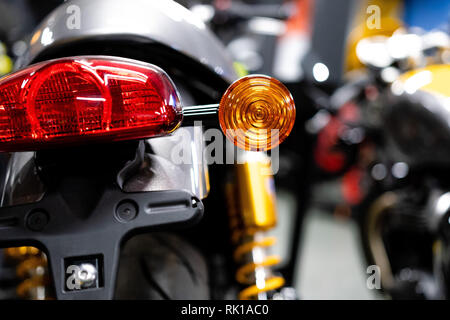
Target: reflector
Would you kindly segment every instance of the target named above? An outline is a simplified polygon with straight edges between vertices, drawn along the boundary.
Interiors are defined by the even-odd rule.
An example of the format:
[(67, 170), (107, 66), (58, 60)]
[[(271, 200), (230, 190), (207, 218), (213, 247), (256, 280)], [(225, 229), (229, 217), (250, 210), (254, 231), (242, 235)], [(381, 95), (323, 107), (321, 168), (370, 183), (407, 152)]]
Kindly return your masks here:
[(219, 109), (219, 119), (222, 130), (225, 134), (234, 144), (243, 149), (255, 151), (260, 151), (269, 150), (275, 147), (284, 141), (292, 130), (295, 120), (295, 105), (292, 97), (289, 91), (282, 83), (275, 79), (267, 76), (259, 75), (251, 75), (242, 78), (233, 83), (226, 91), (220, 102)]
[(40, 63), (6, 77), (0, 80), (0, 151), (14, 151), (35, 150), (52, 145), (80, 143), (91, 141), (114, 141), (145, 138), (165, 134), (174, 130), (180, 125), (182, 118), (182, 109), (175, 86), (165, 72), (153, 65), (133, 60), (111, 57), (92, 57), (64, 58)]

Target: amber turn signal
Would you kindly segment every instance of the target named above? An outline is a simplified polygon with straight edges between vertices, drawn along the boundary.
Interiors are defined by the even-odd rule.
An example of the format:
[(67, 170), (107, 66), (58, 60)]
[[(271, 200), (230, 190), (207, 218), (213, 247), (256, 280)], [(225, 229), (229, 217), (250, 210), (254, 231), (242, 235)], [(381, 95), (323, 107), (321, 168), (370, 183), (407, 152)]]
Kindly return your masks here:
[(249, 75), (236, 81), (227, 89), (220, 102), (219, 109), (219, 118), (221, 129), (230, 140), (239, 147), (246, 150), (257, 151), (262, 151), (269, 150), (277, 146), (285, 140), (292, 130), (295, 120), (295, 105), (292, 97), (289, 91), (282, 83), (275, 79), (267, 76), (259, 75)]

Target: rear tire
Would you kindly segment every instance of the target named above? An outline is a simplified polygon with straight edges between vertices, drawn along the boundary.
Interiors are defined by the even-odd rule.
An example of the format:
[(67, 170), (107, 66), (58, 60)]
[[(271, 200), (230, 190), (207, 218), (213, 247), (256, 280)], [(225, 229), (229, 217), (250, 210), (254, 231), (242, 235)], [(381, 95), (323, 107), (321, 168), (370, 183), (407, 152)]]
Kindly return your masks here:
[(163, 233), (154, 233), (136, 236), (130, 239), (122, 249), (118, 271), (115, 299), (176, 299), (210, 299), (208, 280), (207, 265), (202, 255), (193, 247), (185, 241), (174, 235)]

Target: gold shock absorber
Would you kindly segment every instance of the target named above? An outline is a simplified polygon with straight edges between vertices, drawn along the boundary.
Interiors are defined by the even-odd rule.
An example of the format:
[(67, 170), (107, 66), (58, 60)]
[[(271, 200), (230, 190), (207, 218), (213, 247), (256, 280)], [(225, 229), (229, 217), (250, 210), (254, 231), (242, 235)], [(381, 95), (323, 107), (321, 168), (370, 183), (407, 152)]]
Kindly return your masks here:
[(21, 281), (16, 288), (16, 292), (19, 297), (24, 299), (41, 300), (50, 299), (49, 288), (48, 265), (46, 255), (38, 249), (34, 247), (28, 247), (22, 247), (6, 248), (4, 252), (6, 258), (12, 263), (16, 264), (16, 275)]
[(270, 169), (269, 159), (264, 153), (247, 152), (243, 163), (236, 165), (235, 178), (234, 183), (227, 186), (227, 192), (229, 205), (230, 223), (232, 234), (232, 240), (236, 247), (234, 254), (234, 259), (240, 266), (236, 273), (236, 279), (239, 283), (248, 287), (240, 292), (239, 299), (266, 299), (271, 298), (268, 294), (284, 285), (284, 278), (274, 275), (272, 268), (280, 262), (280, 258), (275, 255), (270, 255), (268, 250), (275, 242), (276, 238), (266, 236), (266, 232), (276, 226), (276, 208), (274, 182)]

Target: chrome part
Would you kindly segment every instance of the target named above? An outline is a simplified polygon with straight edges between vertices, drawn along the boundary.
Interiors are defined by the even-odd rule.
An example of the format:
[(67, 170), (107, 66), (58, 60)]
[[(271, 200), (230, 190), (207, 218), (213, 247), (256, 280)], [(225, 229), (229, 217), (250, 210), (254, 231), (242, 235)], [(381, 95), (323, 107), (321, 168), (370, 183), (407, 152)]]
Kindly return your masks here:
[(427, 205), (427, 211), (430, 212), (430, 219), (429, 226), (432, 231), (439, 232), (440, 227), (445, 221), (446, 217), (450, 210), (450, 192), (445, 192), (439, 189), (435, 189), (431, 191)]
[(183, 107), (183, 116), (186, 117), (194, 117), (198, 120), (202, 120), (201, 119), (202, 116), (213, 115), (217, 114), (219, 108), (219, 104), (208, 104), (210, 105), (191, 106)]
[(393, 208), (398, 202), (398, 196), (393, 192), (388, 192), (383, 194), (373, 202), (369, 209), (367, 222), (368, 244), (375, 263), (381, 269), (381, 281), (382, 287), (389, 290), (395, 285), (395, 280), (386, 248), (384, 244), (382, 234), (383, 226), (381, 222), (384, 217), (389, 213), (389, 209)]
[(27, 203), (36, 202), (40, 200), (44, 194), (45, 188), (38, 176), (34, 162), (34, 152), (15, 152), (9, 157), (0, 201), (0, 207), (4, 206), (17, 205)]
[(201, 199), (205, 198), (209, 192), (209, 178), (207, 162), (203, 151), (205, 147), (205, 143), (203, 139), (203, 129), (199, 126), (193, 126), (189, 127), (182, 127), (169, 136), (153, 139), (149, 139), (148, 141), (154, 153), (172, 162), (181, 170), (182, 174), (173, 181), (176, 185), (175, 189), (183, 189), (189, 191)]
[[(203, 132), (201, 127), (182, 127), (169, 136), (154, 138), (146, 140), (151, 149), (151, 153), (146, 153), (142, 150), (141, 158), (129, 163), (122, 171), (118, 173), (120, 187), (125, 191), (129, 192), (175, 190), (187, 190), (200, 199), (205, 198), (209, 192), (209, 178), (207, 162), (203, 151), (205, 146), (203, 138)], [(36, 202), (42, 198), (45, 192), (45, 187), (39, 178), (34, 164), (34, 152), (22, 152), (20, 153), (13, 153), (9, 160), (0, 207)], [(139, 170), (130, 177), (125, 174), (129, 166), (134, 165), (139, 161)], [(181, 156), (176, 154), (181, 152)]]
[(29, 49), (20, 63), (22, 66), (30, 63), (45, 50), (51, 47), (76, 41), (102, 37), (130, 36), (130, 39), (138, 37), (160, 43), (177, 50), (195, 59), (229, 81), (234, 81), (237, 77), (232, 62), (225, 49), (200, 19), (187, 9), (173, 1), (167, 0), (150, 1), (146, 0), (130, 0), (125, 2), (121, 0), (74, 0), (66, 2), (50, 13), (34, 32), (29, 44)]
[(154, 138), (145, 140), (153, 152), (144, 155), (138, 172), (124, 181), (121, 187), (128, 192), (149, 191), (172, 190), (172, 189), (189, 191), (200, 199), (204, 198), (208, 195), (209, 189), (209, 179), (207, 163), (203, 153), (204, 147), (203, 132), (201, 127), (182, 127), (169, 136)]
[(88, 288), (93, 284), (94, 284), (97, 279), (98, 275), (98, 271), (96, 267), (92, 264), (88, 263), (84, 263), (79, 266), (78, 272), (75, 273), (75, 278), (82, 288)]
[(281, 289), (280, 292), (275, 293), (273, 297), (273, 300), (296, 300), (298, 299), (297, 294), (295, 290), (295, 288), (289, 287), (285, 287)]

